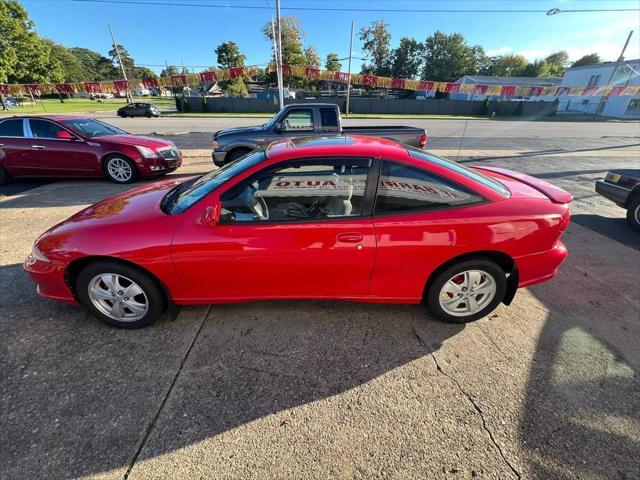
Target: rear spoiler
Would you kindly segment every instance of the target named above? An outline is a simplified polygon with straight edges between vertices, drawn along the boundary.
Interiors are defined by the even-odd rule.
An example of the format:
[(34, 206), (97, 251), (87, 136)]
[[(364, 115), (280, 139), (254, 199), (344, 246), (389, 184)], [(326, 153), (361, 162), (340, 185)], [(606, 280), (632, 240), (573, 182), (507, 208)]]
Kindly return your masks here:
[(547, 196), (552, 202), (562, 204), (569, 203), (573, 200), (573, 196), (568, 192), (549, 183), (534, 177), (502, 168), (496, 167), (476, 166), (473, 168), (494, 172), (519, 181), (537, 190)]

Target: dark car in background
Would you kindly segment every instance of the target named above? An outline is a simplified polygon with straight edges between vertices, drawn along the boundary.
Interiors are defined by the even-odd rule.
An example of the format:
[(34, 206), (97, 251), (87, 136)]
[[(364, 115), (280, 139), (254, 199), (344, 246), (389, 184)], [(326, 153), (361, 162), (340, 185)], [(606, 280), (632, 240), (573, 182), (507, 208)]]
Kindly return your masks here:
[(121, 108), (117, 111), (117, 115), (123, 118), (140, 116), (145, 117), (160, 117), (160, 111), (156, 104), (151, 103), (135, 102), (137, 103), (132, 103)]
[(99, 120), (83, 117), (62, 116), (36, 117), (16, 116), (0, 120), (0, 185), (12, 178), (31, 177), (104, 177), (116, 183), (130, 183), (141, 177), (145, 178), (164, 174), (174, 171), (181, 165), (182, 155), (173, 142), (164, 139), (133, 135)]
[(640, 169), (618, 169), (609, 171), (604, 179), (597, 180), (595, 187), (596, 192), (614, 202), (619, 206), (627, 210), (626, 218), (630, 227), (640, 233)]
[(382, 125), (342, 127), (339, 105), (331, 103), (300, 103), (288, 105), (263, 125), (257, 126), (225, 129), (214, 133), (212, 158), (215, 165), (220, 166), (236, 160), (253, 150), (267, 145), (274, 141), (304, 137), (322, 137), (340, 135), (353, 135), (378, 137), (415, 147), (424, 148), (427, 140), (426, 131), (421, 128), (397, 125)]

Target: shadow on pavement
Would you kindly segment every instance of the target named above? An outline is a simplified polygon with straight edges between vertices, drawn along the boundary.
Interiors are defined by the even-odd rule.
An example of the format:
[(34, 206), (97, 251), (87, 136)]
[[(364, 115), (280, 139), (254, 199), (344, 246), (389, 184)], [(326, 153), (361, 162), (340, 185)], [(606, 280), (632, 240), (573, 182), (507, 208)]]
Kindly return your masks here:
[[(18, 264), (0, 269), (8, 293), (1, 322), (4, 347), (2, 401), (3, 469), (8, 478), (74, 478), (129, 466), (179, 370), (180, 375), (161, 413), (163, 429), (154, 429), (139, 459), (171, 452), (259, 418), (347, 391), (438, 349), (444, 341), (464, 328), (431, 321), (422, 306), (371, 305), (336, 302), (264, 302), (249, 304), (213, 306), (201, 330), (203, 309), (185, 308), (174, 322), (166, 318), (148, 329), (125, 331), (105, 327), (76, 307), (35, 298), (32, 285)], [(417, 341), (417, 330), (425, 343)]]
[[(640, 351), (638, 347), (640, 332), (637, 277), (630, 266), (639, 264), (637, 258), (625, 263), (626, 273), (612, 276), (609, 262), (619, 263), (624, 253), (601, 251), (599, 246), (587, 247), (586, 242), (594, 242), (591, 234), (580, 249), (587, 254), (579, 257), (571, 256), (552, 283), (534, 286), (530, 290), (549, 313), (539, 337), (528, 380), (519, 431), (521, 443), (531, 457), (528, 462), (529, 478), (553, 479), (599, 478), (640, 479)], [(570, 252), (580, 242), (569, 237), (565, 240)]]
[(600, 215), (590, 214), (572, 214), (571, 221), (588, 228), (611, 239), (624, 244), (637, 250), (640, 250), (640, 233), (636, 232), (629, 227), (625, 218), (617, 218), (605, 217)]

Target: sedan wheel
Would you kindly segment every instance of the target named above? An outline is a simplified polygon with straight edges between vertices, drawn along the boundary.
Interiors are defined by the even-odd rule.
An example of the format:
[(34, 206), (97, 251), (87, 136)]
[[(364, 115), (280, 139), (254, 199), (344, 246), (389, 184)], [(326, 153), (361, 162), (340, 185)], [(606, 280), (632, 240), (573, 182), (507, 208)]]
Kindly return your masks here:
[(105, 163), (105, 173), (110, 180), (116, 183), (122, 183), (124, 184), (133, 182), (136, 179), (137, 171), (133, 163), (128, 159), (119, 156), (115, 156), (108, 159)]
[(122, 328), (139, 328), (153, 323), (164, 311), (166, 307), (166, 298), (162, 289), (156, 280), (149, 274), (133, 266), (114, 261), (101, 261), (90, 264), (79, 273), (76, 283), (76, 292), (81, 303), (97, 318), (110, 325)]
[(507, 285), (506, 275), (500, 266), (491, 260), (480, 257), (462, 261), (447, 268), (441, 272), (431, 281), (425, 294), (425, 298), (428, 308), (434, 316), (443, 321), (454, 323), (463, 323), (479, 319), (493, 311), (504, 298)]

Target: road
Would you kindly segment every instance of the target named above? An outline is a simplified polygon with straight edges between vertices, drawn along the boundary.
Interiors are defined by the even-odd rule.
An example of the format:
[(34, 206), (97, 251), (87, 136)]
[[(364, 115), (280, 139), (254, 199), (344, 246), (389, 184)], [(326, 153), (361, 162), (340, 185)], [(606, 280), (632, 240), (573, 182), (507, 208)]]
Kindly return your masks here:
[[(593, 133), (600, 128), (608, 138), (595, 138), (571, 123), (534, 124), (539, 140), (527, 128), (496, 143), (482, 139), (463, 145), (461, 162), (501, 165), (537, 175), (574, 193), (573, 220), (563, 238), (571, 254), (554, 281), (519, 291), (511, 307), (501, 306), (491, 317), (463, 326), (439, 324), (420, 306), (365, 305), (340, 302), (265, 302), (174, 309), (151, 328), (124, 332), (104, 326), (78, 308), (38, 298), (20, 266), (37, 234), (88, 204), (128, 188), (97, 181), (50, 182), (0, 199), (0, 257), (2, 365), (0, 440), (3, 450), (0, 474), (3, 479), (62, 478), (143, 479), (166, 478), (339, 478), (640, 479), (640, 292), (637, 281), (640, 270), (639, 236), (625, 228), (622, 210), (595, 194), (592, 182), (610, 167), (638, 166), (638, 139), (625, 124), (584, 124)], [(189, 158), (182, 172), (193, 173), (211, 169), (209, 158)], [(443, 150), (456, 150), (460, 139), (452, 129), (449, 137), (433, 138)], [(207, 135), (174, 136), (187, 145), (206, 142)], [(465, 128), (442, 120), (433, 129)], [(493, 121), (472, 128), (494, 129)], [(512, 122), (495, 122), (512, 132)], [(510, 152), (509, 156), (495, 159), (496, 152)]]

